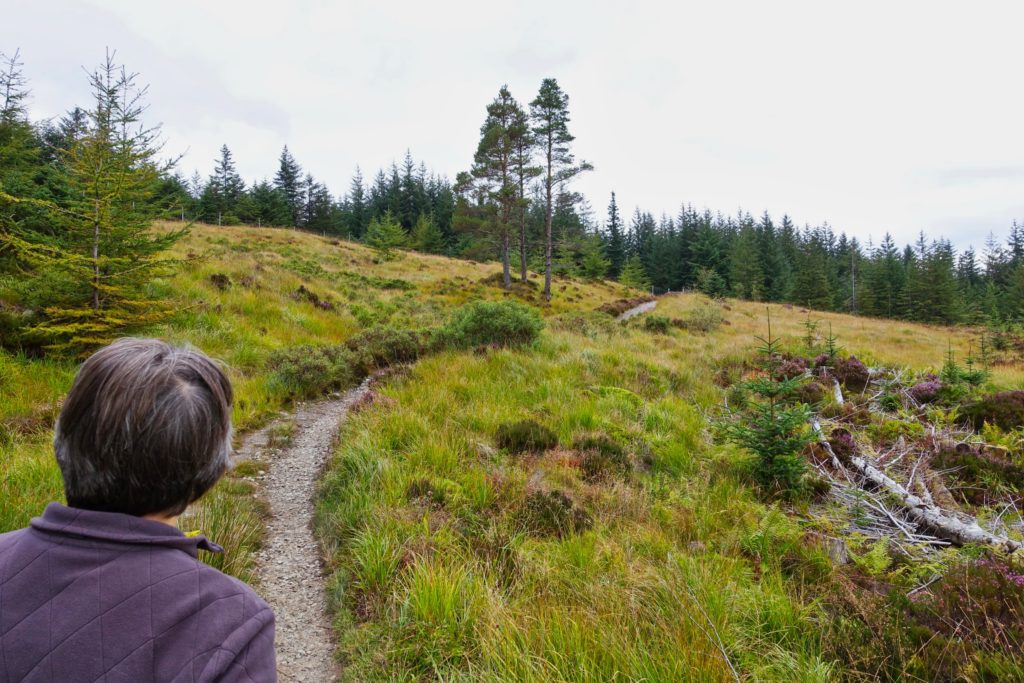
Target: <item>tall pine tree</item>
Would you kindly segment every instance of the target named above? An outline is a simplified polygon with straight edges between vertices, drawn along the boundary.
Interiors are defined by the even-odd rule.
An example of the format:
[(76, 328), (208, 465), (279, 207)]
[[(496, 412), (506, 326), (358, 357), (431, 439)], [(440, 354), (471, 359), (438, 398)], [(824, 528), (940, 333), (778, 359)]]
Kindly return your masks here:
[(288, 210), (289, 225), (299, 227), (303, 226), (304, 190), (302, 183), (302, 172), (301, 168), (285, 145), (279, 158), (279, 167), (274, 179), (274, 185), (281, 192)]
[(533, 131), (543, 159), (544, 170), (543, 183), (545, 194), (545, 282), (543, 293), (545, 299), (551, 299), (551, 281), (553, 249), (552, 221), (554, 212), (555, 188), (563, 186), (581, 172), (593, 169), (586, 161), (577, 163), (569, 145), (576, 139), (568, 131), (569, 114), (567, 94), (562, 91), (555, 79), (547, 78), (542, 81), (538, 95), (530, 104), (530, 117), (533, 122)]

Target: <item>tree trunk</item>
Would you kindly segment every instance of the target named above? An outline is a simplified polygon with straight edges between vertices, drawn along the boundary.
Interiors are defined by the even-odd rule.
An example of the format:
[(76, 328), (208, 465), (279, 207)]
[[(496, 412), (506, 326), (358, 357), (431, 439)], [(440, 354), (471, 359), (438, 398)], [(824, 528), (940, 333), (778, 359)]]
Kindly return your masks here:
[[(860, 456), (852, 454), (849, 460), (853, 470), (867, 483), (892, 495), (899, 500), (902, 507), (916, 524), (931, 531), (937, 536), (958, 545), (969, 543), (976, 543), (1000, 547), (1009, 552), (1015, 552), (1024, 548), (1024, 544), (1006, 537), (995, 535), (981, 528), (975, 519), (964, 521), (949, 514), (929, 501), (925, 500), (911, 492)], [(830, 455), (834, 467), (843, 468), (842, 464), (834, 453), (817, 420), (813, 420), (812, 425), (824, 450)]]
[(545, 255), (545, 280), (543, 296), (546, 301), (550, 301), (551, 297), (552, 263), (552, 225), (553, 221), (552, 188), (553, 182), (552, 171), (551, 144), (549, 141), (547, 157), (546, 200), (545, 230), (546, 234)]
[(526, 232), (525, 214), (520, 225), (520, 257), (521, 261), (520, 268), (520, 278), (523, 283), (528, 282), (527, 261)]
[(524, 203), (524, 189), (522, 176), (520, 179), (520, 189), (519, 198), (522, 205), (520, 207), (520, 276), (522, 283), (528, 282), (527, 261), (526, 228), (526, 207)]
[(95, 208), (94, 227), (94, 236), (92, 252), (93, 264), (93, 310), (98, 312), (100, 307), (100, 273), (99, 254), (100, 232), (99, 209), (98, 204)]
[(507, 229), (503, 232), (502, 243), (503, 278), (503, 285), (505, 290), (509, 290), (511, 286), (510, 263), (510, 235)]

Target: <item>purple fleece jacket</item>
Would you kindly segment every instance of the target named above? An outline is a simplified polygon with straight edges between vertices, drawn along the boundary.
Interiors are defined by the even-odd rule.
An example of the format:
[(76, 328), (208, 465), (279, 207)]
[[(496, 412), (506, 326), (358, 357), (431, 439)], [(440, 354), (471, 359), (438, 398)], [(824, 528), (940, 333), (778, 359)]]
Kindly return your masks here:
[(202, 536), (189, 537), (169, 525), (124, 514), (74, 509), (54, 503), (26, 529), (0, 535), (0, 683), (29, 682), (204, 682), (221, 681), (262, 683), (276, 680), (273, 613), (267, 604), (243, 583), (198, 561), (197, 549), (222, 550)]

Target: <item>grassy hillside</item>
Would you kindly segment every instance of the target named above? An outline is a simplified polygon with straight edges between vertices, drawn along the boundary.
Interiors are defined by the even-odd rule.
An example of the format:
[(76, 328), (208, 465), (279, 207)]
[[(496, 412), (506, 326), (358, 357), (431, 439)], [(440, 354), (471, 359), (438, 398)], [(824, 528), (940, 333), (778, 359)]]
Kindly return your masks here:
[[(758, 493), (740, 450), (715, 438), (712, 427), (725, 395), (719, 371), (747, 363), (766, 324), (765, 305), (684, 295), (661, 298), (656, 310), (623, 326), (593, 309), (629, 294), (617, 285), (556, 281), (554, 302), (541, 309), (548, 325), (537, 343), (525, 348), (437, 352), (379, 381), (372, 398), (346, 424), (318, 496), (317, 530), (326, 550), (339, 651), (347, 680), (645, 681), (734, 680), (798, 680), (920, 678), (933, 655), (914, 643), (903, 602), (891, 603), (940, 565), (869, 569), (881, 551), (865, 539), (851, 539), (852, 564), (836, 564), (826, 543), (840, 528), (819, 502), (777, 502)], [(536, 287), (521, 287), (510, 296), (488, 282), (499, 267), (413, 254), (382, 262), (360, 245), (289, 231), (198, 226), (176, 249), (190, 262), (177, 276), (153, 285), (178, 311), (154, 335), (191, 343), (226, 362), (237, 390), (235, 421), (240, 430), (252, 429), (288, 406), (290, 391), (267, 364), (274, 351), (343, 341), (370, 327), (413, 329), (438, 325), (458, 306), (472, 300), (514, 298), (539, 305)], [(48, 441), (51, 424), (76, 365), (2, 355), (0, 359), (0, 476), (0, 531), (22, 526), (61, 490)], [(977, 342), (976, 332), (812, 312), (820, 337), (831, 327), (841, 347), (871, 364), (938, 370), (950, 348), (962, 359)], [(258, 541), (258, 519), (245, 469), (217, 488), (213, 511), (198, 522), (216, 540), (233, 536), (241, 556)], [(773, 326), (791, 348), (805, 335), (806, 311), (772, 305)], [(1007, 353), (994, 368), (990, 388), (1021, 388), (1024, 365)], [(681, 320), (690, 329), (646, 330), (652, 315)], [(1003, 676), (1021, 669), (996, 657), (985, 665)], [(245, 558), (225, 568), (248, 577)]]
[[(777, 504), (759, 499), (735, 448), (713, 443), (707, 418), (723, 400), (715, 379), (720, 364), (750, 356), (754, 334), (765, 334), (764, 306), (731, 301), (721, 310), (727, 323), (705, 335), (681, 331), (659, 336), (643, 331), (643, 324), (556, 321), (536, 349), (434, 357), (386, 383), (375, 406), (346, 424), (334, 463), (325, 479), (319, 507), (319, 529), (331, 552), (337, 625), (349, 680), (492, 680), (496, 681), (731, 680), (733, 666), (757, 680), (826, 680), (842, 674), (858, 655), (844, 651), (850, 638), (873, 638), (824, 608), (834, 591), (844, 591), (848, 576), (808, 534), (828, 534), (827, 524), (806, 516), (806, 503), (783, 514)], [(927, 368), (940, 366), (948, 345), (966, 354), (970, 333), (842, 316), (827, 316), (843, 346), (867, 359)], [(528, 419), (553, 431), (554, 439), (540, 452), (521, 451), (503, 435), (503, 427)], [(656, 314), (685, 318), (718, 306), (697, 295), (662, 298)], [(806, 312), (772, 306), (776, 329), (792, 338), (803, 334)], [(1001, 366), (994, 381), (1005, 386), (1020, 384), (1021, 366)]]
[[(471, 299), (504, 297), (497, 287), (479, 282), (500, 272), (498, 267), (412, 253), (381, 262), (372, 250), (358, 244), (332, 240), (297, 231), (197, 225), (174, 249), (186, 264), (175, 276), (153, 283), (154, 292), (170, 301), (175, 314), (164, 324), (144, 333), (179, 343), (189, 343), (225, 362), (236, 391), (234, 423), (240, 433), (259, 425), (286, 407), (290, 394), (266, 367), (272, 352), (304, 345), (340, 343), (361, 329), (381, 325), (411, 328), (441, 321), (450, 309)], [(77, 367), (77, 360), (34, 359), (0, 352), (0, 532), (24, 526), (50, 500), (60, 499), (61, 486), (50, 443), (53, 423)], [(623, 294), (619, 286), (562, 282), (555, 284), (559, 296), (547, 313), (592, 308)], [(528, 299), (536, 299), (534, 286), (526, 292)], [(243, 481), (234, 490), (246, 491)]]

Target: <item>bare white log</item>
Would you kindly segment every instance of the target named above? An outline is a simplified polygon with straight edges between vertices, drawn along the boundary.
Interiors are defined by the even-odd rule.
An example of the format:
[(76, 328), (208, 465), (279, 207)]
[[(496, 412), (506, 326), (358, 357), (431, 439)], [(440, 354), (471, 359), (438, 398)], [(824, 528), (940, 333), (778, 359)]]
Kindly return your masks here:
[[(849, 460), (850, 466), (863, 481), (894, 496), (899, 502), (909, 519), (919, 526), (928, 529), (938, 536), (958, 545), (976, 543), (994, 546), (1011, 553), (1021, 550), (1024, 544), (1004, 536), (995, 535), (985, 530), (973, 519), (965, 521), (955, 517), (911, 492), (859, 455), (850, 455)], [(833, 464), (842, 467), (826, 438), (818, 420), (814, 418), (812, 425), (824, 450), (831, 456)]]

